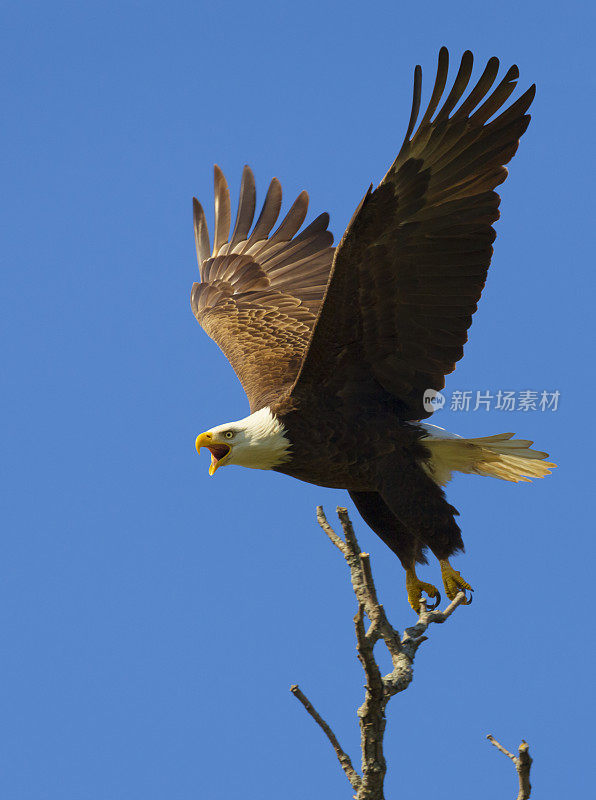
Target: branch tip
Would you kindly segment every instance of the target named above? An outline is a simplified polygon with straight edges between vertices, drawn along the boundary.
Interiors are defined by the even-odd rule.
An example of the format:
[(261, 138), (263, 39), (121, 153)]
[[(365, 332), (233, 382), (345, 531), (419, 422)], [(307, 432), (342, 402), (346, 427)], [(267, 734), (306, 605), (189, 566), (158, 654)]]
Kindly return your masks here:
[(318, 725), (326, 736), (332, 746), (340, 764), (353, 789), (358, 792), (361, 784), (361, 778), (353, 766), (349, 757), (342, 748), (331, 728), (328, 724), (320, 715), (309, 700), (300, 689), (298, 685), (295, 684), (290, 687), (290, 691), (301, 703), (305, 709)]
[(531, 794), (530, 771), (533, 760), (529, 753), (529, 744), (523, 739), (518, 748), (518, 757), (512, 754), (496, 740), (492, 734), (488, 734), (487, 739), (501, 752), (513, 761), (518, 775), (519, 790), (516, 800), (528, 800)]

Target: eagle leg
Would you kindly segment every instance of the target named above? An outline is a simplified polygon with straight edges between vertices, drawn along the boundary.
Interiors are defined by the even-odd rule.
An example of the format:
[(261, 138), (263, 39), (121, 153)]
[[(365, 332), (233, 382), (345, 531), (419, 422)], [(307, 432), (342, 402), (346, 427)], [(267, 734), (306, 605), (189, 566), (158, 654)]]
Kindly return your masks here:
[(415, 569), (415, 562), (412, 562), (412, 565), (406, 569), (406, 586), (409, 603), (416, 613), (420, 613), (420, 601), (424, 591), (430, 598), (436, 598), (436, 602), (432, 606), (428, 606), (429, 611), (435, 608), (439, 605), (441, 598), (439, 590), (433, 585), (422, 581), (417, 577)]
[[(468, 591), (471, 593), (475, 590), (462, 578), (460, 572), (454, 569), (450, 564), (448, 558), (439, 560), (441, 568), (442, 578), (446, 593), (449, 599), (453, 600), (460, 591)], [(470, 604), (472, 601), (472, 594), (470, 594), (470, 598), (466, 600), (464, 604)]]

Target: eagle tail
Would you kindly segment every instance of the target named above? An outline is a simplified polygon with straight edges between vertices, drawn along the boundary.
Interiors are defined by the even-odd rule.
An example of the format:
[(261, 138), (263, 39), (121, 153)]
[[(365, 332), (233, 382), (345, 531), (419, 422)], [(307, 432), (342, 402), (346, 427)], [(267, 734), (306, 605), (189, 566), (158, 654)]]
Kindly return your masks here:
[(548, 453), (531, 449), (532, 440), (513, 439), (514, 433), (503, 433), (481, 438), (462, 438), (432, 425), (421, 423), (428, 433), (421, 441), (430, 452), (430, 458), (424, 466), (427, 471), (438, 484), (444, 486), (451, 478), (454, 471), (493, 477), (513, 482), (528, 481), (548, 475), (557, 464), (546, 461)]

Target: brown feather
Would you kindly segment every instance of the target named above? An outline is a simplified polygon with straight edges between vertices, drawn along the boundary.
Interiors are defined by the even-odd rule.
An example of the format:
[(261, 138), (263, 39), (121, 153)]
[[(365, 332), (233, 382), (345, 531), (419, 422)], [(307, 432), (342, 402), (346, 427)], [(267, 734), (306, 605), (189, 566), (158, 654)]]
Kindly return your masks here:
[(416, 68), (411, 118), (400, 153), (377, 189), (365, 197), (337, 248), (325, 300), (292, 393), (297, 402), (318, 394), (340, 398), (356, 393), (391, 406), (406, 421), (430, 416), (421, 403), (425, 389), (439, 390), (461, 356), (471, 322), (485, 282), (495, 236), (492, 224), (499, 218), (499, 196), (494, 190), (508, 175), (504, 166), (513, 156), (530, 119), (526, 113), (534, 94), (533, 87), (495, 118), (515, 88), (519, 70), (513, 65), (493, 90), (499, 69), (498, 59), (492, 57), (466, 98), (474, 58), (468, 50), (464, 53), (453, 85), (441, 106), (448, 70), (448, 52), (442, 47), (431, 99), (416, 129), (421, 93), (421, 71)]
[(193, 198), (193, 217), (195, 242), (198, 266), (201, 272), (203, 262), (210, 257), (210, 246), (209, 235), (203, 208), (196, 198)]
[(237, 244), (246, 240), (254, 218), (256, 203), (256, 192), (254, 176), (250, 168), (247, 164), (243, 170), (236, 221), (230, 241), (229, 249), (232, 251)]
[(213, 256), (217, 255), (222, 247), (228, 240), (231, 218), (230, 198), (228, 186), (225, 178), (220, 168), (215, 164), (214, 171), (215, 222), (214, 241)]
[(279, 215), (282, 195), (279, 181), (272, 179), (258, 220), (250, 234), (256, 204), (253, 174), (249, 167), (244, 167), (237, 216), (231, 238), (229, 190), (223, 172), (215, 167), (215, 236), (213, 257), (209, 258), (209, 246), (204, 214), (199, 203), (195, 201), (195, 235), (203, 282), (192, 285), (191, 305), (195, 315), (208, 334), (218, 343), (240, 379), (249, 399), (252, 411), (273, 403), (291, 386), (300, 367), (324, 295), (333, 256), (333, 237), (327, 229), (329, 216), (323, 213), (297, 235), (307, 213), (308, 197), (305, 191), (299, 195), (273, 236), (267, 238)]

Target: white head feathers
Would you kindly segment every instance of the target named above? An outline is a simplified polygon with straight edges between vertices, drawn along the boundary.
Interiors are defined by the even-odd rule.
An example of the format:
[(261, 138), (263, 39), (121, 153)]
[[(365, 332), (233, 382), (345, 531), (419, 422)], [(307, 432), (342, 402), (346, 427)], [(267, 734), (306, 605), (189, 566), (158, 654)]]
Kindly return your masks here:
[(291, 457), (288, 451), (292, 445), (285, 435), (285, 428), (273, 414), (268, 406), (243, 419), (211, 428), (209, 432), (216, 438), (223, 437), (225, 433), (231, 432), (233, 437), (220, 439), (231, 446), (231, 452), (225, 459), (225, 465), (231, 464), (258, 469), (270, 469), (288, 461)]

